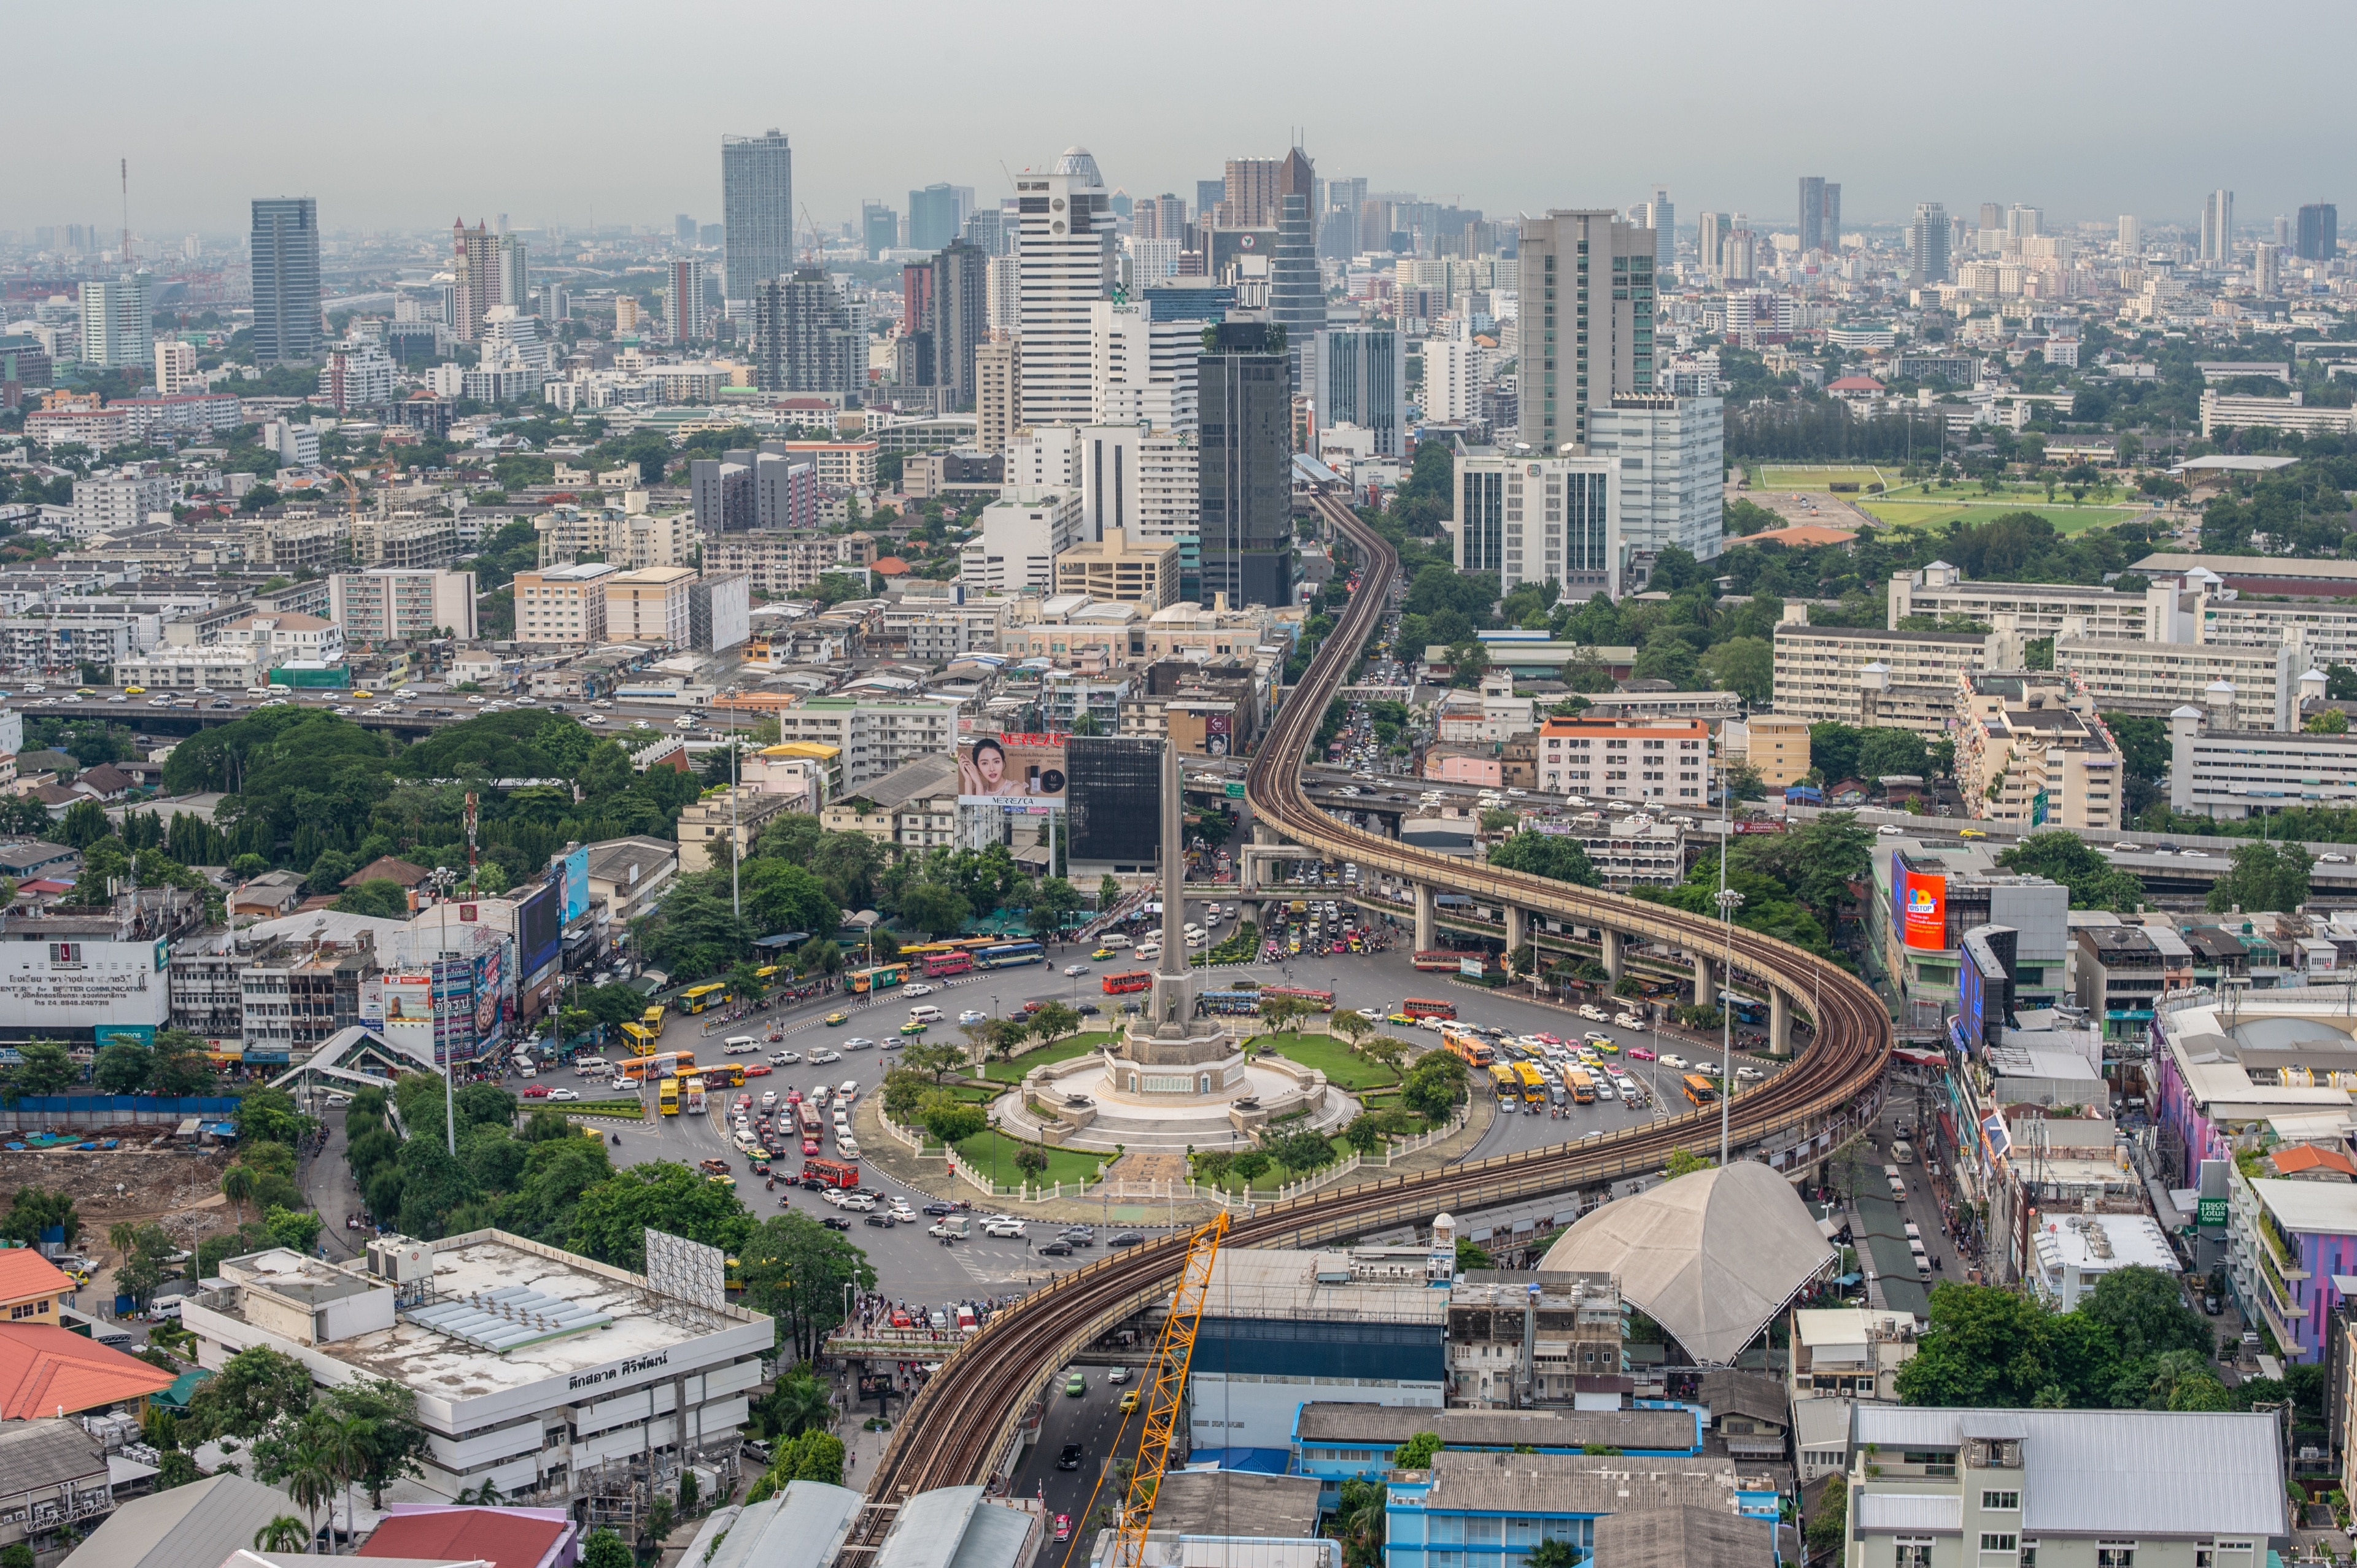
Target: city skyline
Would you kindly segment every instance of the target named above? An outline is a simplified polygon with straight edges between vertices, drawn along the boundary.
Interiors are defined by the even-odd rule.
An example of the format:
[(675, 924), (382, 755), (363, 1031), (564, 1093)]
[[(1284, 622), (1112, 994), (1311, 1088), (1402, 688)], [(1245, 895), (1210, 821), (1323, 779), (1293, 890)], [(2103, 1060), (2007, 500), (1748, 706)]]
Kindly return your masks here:
[[(2196, 224), (2209, 190), (2234, 189), (2241, 232), (2310, 202), (2340, 200), (2327, 63), (2357, 29), (2346, 9), (2296, 4), (2293, 27), (2315, 45), (2268, 65), (2204, 60), (2206, 92), (2264, 91), (2272, 110), (2264, 124), (2219, 124), (2159, 93), (2156, 113), (2135, 113), (2136, 82), (2164, 88), (2186, 70), (2169, 26), (2119, 29), (2102, 13), (2035, 12), (2045, 59), (2089, 62), (2083, 86), (2021, 65), (2008, 5), (1967, 29), (1874, 15), (1871, 46), (1890, 59), (1937, 59), (1942, 79), (1974, 84), (1958, 104), (1970, 134), (1860, 136), (1878, 100), (1867, 81), (1812, 107), (1786, 83), (1826, 81), (1831, 32), (1755, 33), (1734, 6), (1706, 5), (1693, 35), (1744, 41), (1598, 82), (1575, 129), (1502, 76), (1482, 127), (1436, 137), (1433, 116), (1398, 112), (1416, 90), (1379, 9), (1335, 17), (1211, 5), (1210, 33), (1254, 37), (1271, 58), (1318, 60), (1290, 90), (1272, 92), (1265, 74), (1069, 70), (1162, 47), (1150, 20), (1039, 5), (1037, 27), (958, 12), (930, 19), (911, 48), (875, 58), (874, 70), (823, 70), (739, 84), (707, 68), (702, 28), (664, 28), (617, 48), (630, 15), (608, 4), (569, 10), (554, 34), (542, 7), (468, 11), (432, 1), (415, 9), (420, 27), (461, 20), (470, 47), (442, 60), (435, 85), (355, 109), (348, 80), (318, 61), (363, 56), (377, 35), (334, 14), (297, 34), (260, 25), (261, 8), (240, 3), (199, 14), (129, 3), (107, 120), (93, 125), (63, 77), (33, 81), (0, 230), (81, 222), (112, 235), (123, 223), (118, 159), (131, 162), (130, 226), (135, 235), (242, 234), (254, 197), (313, 196), (324, 231), (418, 231), (505, 212), (515, 228), (668, 225), (674, 212), (721, 218), (720, 137), (777, 124), (795, 143), (795, 199), (830, 228), (935, 183), (974, 187), (985, 206), (1075, 143), (1094, 153), (1109, 189), (1187, 195), (1232, 156), (1283, 156), (1296, 125), (1320, 171), (1505, 215), (1564, 206), (1631, 205), (1663, 185), (1684, 211), (1742, 210), (1781, 229), (1804, 170), (1841, 183), (1846, 223), (1904, 225), (1917, 203), (2027, 202), (2062, 225), (2136, 214), (2153, 225)], [(1502, 59), (1574, 47), (1607, 58), (1656, 48), (1643, 20), (1512, 5), (1465, 48)], [(869, 36), (849, 13), (786, 17), (690, 6), (728, 25), (731, 59), (855, 56)], [(213, 59), (271, 90), (205, 94), (194, 126), (186, 88)], [(1056, 94), (988, 93), (983, 84), (1037, 71), (1064, 84)], [(878, 70), (908, 108), (875, 117)], [(661, 116), (619, 112), (653, 92), (676, 99)], [(285, 135), (288, 124), (334, 124), (350, 134)], [(1397, 79), (1383, 91), (1340, 87)]]

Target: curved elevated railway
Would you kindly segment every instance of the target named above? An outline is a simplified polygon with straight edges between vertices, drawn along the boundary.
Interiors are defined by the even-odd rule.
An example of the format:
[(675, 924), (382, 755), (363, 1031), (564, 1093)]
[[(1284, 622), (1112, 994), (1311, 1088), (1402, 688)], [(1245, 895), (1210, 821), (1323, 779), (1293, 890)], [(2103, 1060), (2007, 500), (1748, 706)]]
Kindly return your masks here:
[[(986, 1482), (1030, 1401), (1067, 1358), (1120, 1319), (1168, 1294), (1185, 1258), (1183, 1235), (1103, 1258), (1057, 1279), (993, 1321), (951, 1358), (913, 1402), (867, 1486), (869, 1505), (843, 1552), (844, 1568), (852, 1568), (882, 1540), (899, 1501), (927, 1488)], [(1319, 510), (1362, 562), (1361, 587), (1273, 725), (1250, 770), (1247, 794), (1256, 818), (1297, 843), (1421, 884), (1448, 886), (1495, 903), (1716, 954), (1726, 945), (1720, 923), (1652, 904), (1419, 852), (1337, 822), (1308, 800), (1297, 769), (1333, 695), (1371, 636), (1384, 623), (1397, 553), (1338, 499), (1324, 497)], [(1473, 1210), (1658, 1171), (1675, 1148), (1709, 1145), (1717, 1137), (1717, 1112), (1696, 1112), (1555, 1146), (1334, 1188), (1269, 1205), (1232, 1225), (1226, 1246), (1305, 1246), (1426, 1220), (1439, 1212)], [(1783, 1072), (1730, 1101), (1731, 1134), (1736, 1146), (1802, 1136), (1836, 1122), (1873, 1091), (1892, 1040), (1884, 1004), (1854, 976), (1803, 950), (1737, 929), (1734, 961), (1811, 1011), (1816, 1027), (1810, 1047)]]

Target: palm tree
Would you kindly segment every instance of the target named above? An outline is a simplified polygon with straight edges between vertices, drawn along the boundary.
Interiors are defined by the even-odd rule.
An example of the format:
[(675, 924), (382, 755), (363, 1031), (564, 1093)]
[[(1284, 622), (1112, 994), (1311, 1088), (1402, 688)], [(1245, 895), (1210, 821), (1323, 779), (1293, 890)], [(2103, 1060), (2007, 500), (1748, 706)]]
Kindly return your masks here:
[(252, 1169), (241, 1163), (229, 1165), (221, 1178), (221, 1192), (235, 1206), (240, 1228), (243, 1223), (243, 1205), (254, 1197), (257, 1186), (255, 1176)]
[[(341, 1481), (347, 1508), (346, 1529), (352, 1530), (356, 1517), (354, 1509), (354, 1484), (357, 1477), (368, 1467), (376, 1430), (374, 1422), (359, 1415), (328, 1416), (318, 1423), (316, 1441), (328, 1455)], [(333, 1549), (332, 1532), (329, 1548)]]
[(829, 1424), (834, 1412), (823, 1386), (813, 1378), (790, 1379), (780, 1384), (770, 1406), (779, 1427), (778, 1435), (792, 1437)]
[(314, 1520), (313, 1534), (316, 1538), (316, 1515), (320, 1504), (332, 1502), (338, 1485), (336, 1467), (328, 1451), (315, 1434), (306, 1434), (287, 1455), (284, 1481), (288, 1495)]
[(253, 1547), (256, 1552), (294, 1552), (307, 1550), (312, 1535), (303, 1521), (289, 1515), (280, 1514), (256, 1531), (253, 1539)]

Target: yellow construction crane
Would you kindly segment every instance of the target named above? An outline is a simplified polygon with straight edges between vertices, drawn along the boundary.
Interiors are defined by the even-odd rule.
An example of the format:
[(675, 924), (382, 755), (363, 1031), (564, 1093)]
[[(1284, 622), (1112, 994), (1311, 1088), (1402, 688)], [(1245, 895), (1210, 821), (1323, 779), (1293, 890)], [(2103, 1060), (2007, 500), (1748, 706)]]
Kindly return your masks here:
[(1190, 1235), (1188, 1254), (1157, 1347), (1145, 1380), (1140, 1442), (1125, 1500), (1118, 1520), (1118, 1532), (1105, 1568), (1141, 1568), (1155, 1501), (1166, 1469), (1175, 1425), (1179, 1417), (1191, 1358), (1219, 1246), (1228, 1230), (1229, 1218), (1224, 1211)]

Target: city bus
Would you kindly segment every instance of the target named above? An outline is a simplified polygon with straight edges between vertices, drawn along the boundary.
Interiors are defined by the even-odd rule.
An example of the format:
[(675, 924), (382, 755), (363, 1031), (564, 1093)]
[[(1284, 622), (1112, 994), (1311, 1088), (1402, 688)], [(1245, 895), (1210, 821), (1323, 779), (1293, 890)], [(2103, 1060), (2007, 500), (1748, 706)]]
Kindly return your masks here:
[(1266, 997), (1288, 997), (1309, 1003), (1318, 1012), (1329, 1012), (1333, 1009), (1335, 998), (1332, 991), (1286, 986), (1264, 986), (1261, 993)]
[(1545, 1074), (1536, 1064), (1527, 1061), (1516, 1064), (1514, 1070), (1520, 1082), (1523, 1100), (1534, 1105), (1544, 1104), (1549, 1097)]
[(802, 1137), (815, 1140), (822, 1133), (822, 1124), (815, 1106), (806, 1100), (800, 1102), (796, 1108), (797, 1123)]
[(695, 1065), (693, 1051), (682, 1049), (651, 1054), (625, 1059), (617, 1065), (615, 1070), (619, 1075), (627, 1077), (668, 1076), (693, 1070)]
[(644, 1008), (641, 1017), (641, 1026), (651, 1033), (660, 1035), (667, 1012), (665, 1004), (656, 1004)]
[(1427, 1017), (1452, 1020), (1458, 1016), (1456, 1004), (1448, 1000), (1409, 997), (1404, 1000), (1400, 1010), (1410, 1018), (1420, 1020)]
[(674, 1077), (664, 1077), (659, 1084), (659, 1109), (662, 1115), (672, 1116), (678, 1114), (680, 1102), (680, 1080)]
[(1041, 944), (1036, 941), (1017, 941), (998, 944), (985, 948), (975, 954), (975, 963), (983, 969), (994, 969), (1030, 964), (1042, 961), (1045, 955)]
[(1717, 1101), (1719, 1091), (1710, 1078), (1699, 1073), (1688, 1073), (1682, 1078), (1682, 1084), (1685, 1097), (1695, 1105), (1701, 1108)]
[(1216, 1015), (1257, 1015), (1261, 993), (1254, 990), (1224, 990), (1205, 992), (1199, 994), (1198, 1004), (1204, 1012)]
[(683, 993), (680, 1000), (683, 1011), (691, 1015), (696, 1015), (729, 1000), (726, 985), (718, 982), (690, 988)]
[(1494, 1093), (1502, 1104), (1509, 1108), (1519, 1098), (1521, 1086), (1519, 1077), (1513, 1067), (1506, 1064), (1496, 1064), (1488, 1068), (1488, 1076)]
[(1105, 975), (1101, 982), (1103, 994), (1122, 994), (1144, 992), (1151, 988), (1153, 975), (1151, 972), (1140, 970)]
[(923, 973), (929, 978), (941, 978), (971, 972), (974, 967), (972, 952), (963, 950), (947, 952), (929, 953), (922, 956)]
[(1453, 950), (1421, 950), (1413, 954), (1414, 967), (1419, 970), (1452, 973), (1459, 972), (1461, 961), (1464, 957), (1480, 955), (1464, 953)]
[(856, 1188), (859, 1184), (859, 1169), (856, 1164), (815, 1156), (805, 1156), (800, 1177), (806, 1182), (815, 1179), (827, 1187), (846, 1189)]
[(908, 965), (895, 963), (852, 971), (850, 976), (851, 990), (856, 993), (867, 993), (898, 986), (905, 983)]
[(1580, 1104), (1592, 1104), (1596, 1098), (1593, 1080), (1584, 1069), (1567, 1065), (1561, 1069), (1564, 1084), (1575, 1102)]
[(1443, 1030), (1444, 1045), (1448, 1051), (1472, 1068), (1480, 1069), (1490, 1067), (1494, 1059), (1494, 1050), (1488, 1042), (1469, 1030), (1451, 1027)]
[(741, 1088), (745, 1081), (745, 1066), (738, 1061), (709, 1065), (698, 1070), (697, 1074), (707, 1088)]

